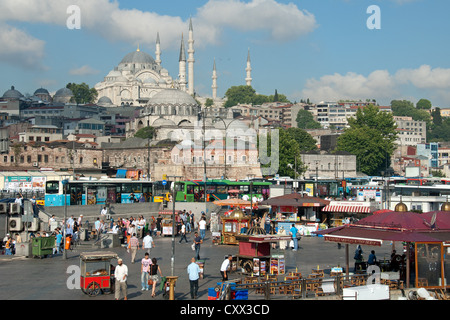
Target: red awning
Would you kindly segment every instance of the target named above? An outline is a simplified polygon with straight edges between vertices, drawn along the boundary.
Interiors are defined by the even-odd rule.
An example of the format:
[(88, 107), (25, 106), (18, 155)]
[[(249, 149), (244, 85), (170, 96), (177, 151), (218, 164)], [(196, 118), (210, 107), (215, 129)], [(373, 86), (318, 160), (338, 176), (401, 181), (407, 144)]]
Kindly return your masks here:
[(362, 206), (344, 205), (326, 205), (322, 210), (322, 211), (327, 212), (335, 212), (354, 213), (369, 213), (371, 212), (370, 207), (366, 206)]

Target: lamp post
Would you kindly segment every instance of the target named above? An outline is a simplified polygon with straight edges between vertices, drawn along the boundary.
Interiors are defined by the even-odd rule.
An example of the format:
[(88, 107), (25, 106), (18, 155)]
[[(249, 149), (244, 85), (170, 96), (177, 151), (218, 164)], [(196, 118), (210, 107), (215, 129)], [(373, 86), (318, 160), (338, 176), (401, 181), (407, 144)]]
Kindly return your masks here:
[(66, 222), (67, 216), (67, 187), (68, 181), (69, 180), (66, 179), (62, 180), (64, 195), (64, 215), (63, 234), (63, 243), (64, 247), (63, 254), (63, 259), (66, 260), (67, 258), (67, 251), (65, 246), (66, 236), (67, 220)]
[(173, 205), (172, 210), (172, 244), (171, 265), (171, 276), (174, 276), (175, 258), (175, 232), (176, 228), (175, 209), (176, 196), (177, 194), (176, 187), (176, 183), (178, 178), (181, 178), (181, 176), (168, 176), (168, 178), (173, 178), (174, 184), (173, 183), (172, 198)]

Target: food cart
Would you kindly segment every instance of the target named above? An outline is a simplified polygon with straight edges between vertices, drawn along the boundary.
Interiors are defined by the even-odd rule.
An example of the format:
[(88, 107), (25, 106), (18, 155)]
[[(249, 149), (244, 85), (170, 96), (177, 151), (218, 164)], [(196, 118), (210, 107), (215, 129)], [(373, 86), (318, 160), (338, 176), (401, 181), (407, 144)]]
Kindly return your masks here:
[(251, 217), (244, 214), (244, 212), (240, 209), (235, 209), (230, 215), (221, 217), (222, 227), (222, 244), (231, 245), (235, 245), (239, 243), (237, 239), (237, 235), (241, 234), (242, 231), (248, 229)]
[(239, 241), (239, 253), (237, 256), (237, 265), (241, 267), (241, 272), (244, 274), (251, 274), (255, 276), (264, 276), (268, 274), (285, 274), (285, 262), (284, 255), (271, 255), (271, 242), (286, 241), (291, 240), (291, 236), (271, 235), (266, 235), (264, 229), (258, 228), (251, 228), (247, 235), (238, 235), (237, 238)]
[[(161, 225), (162, 231), (162, 236), (172, 236), (173, 230), (173, 221), (172, 214), (173, 216), (173, 211), (160, 211), (159, 213), (162, 217)], [(176, 220), (178, 216), (178, 212), (176, 212)], [(177, 229), (175, 231), (177, 235)]]
[(89, 252), (89, 253), (80, 253), (80, 268), (81, 272), (80, 281), (80, 287), (84, 293), (92, 297), (99, 295), (101, 293), (112, 293), (114, 290), (114, 268), (111, 264), (111, 259), (117, 259), (118, 255), (113, 252)]

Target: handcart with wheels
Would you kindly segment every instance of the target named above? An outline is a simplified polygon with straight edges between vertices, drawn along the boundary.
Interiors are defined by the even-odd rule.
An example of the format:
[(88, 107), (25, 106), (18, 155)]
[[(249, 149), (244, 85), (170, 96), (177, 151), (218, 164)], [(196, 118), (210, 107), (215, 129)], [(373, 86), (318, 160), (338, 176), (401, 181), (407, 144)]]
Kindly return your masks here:
[(111, 265), (111, 261), (118, 258), (117, 254), (113, 252), (89, 252), (80, 254), (80, 268), (81, 272), (80, 281), (80, 287), (84, 293), (91, 297), (97, 296), (101, 293), (110, 293), (114, 292), (114, 274), (113, 269), (115, 268)]

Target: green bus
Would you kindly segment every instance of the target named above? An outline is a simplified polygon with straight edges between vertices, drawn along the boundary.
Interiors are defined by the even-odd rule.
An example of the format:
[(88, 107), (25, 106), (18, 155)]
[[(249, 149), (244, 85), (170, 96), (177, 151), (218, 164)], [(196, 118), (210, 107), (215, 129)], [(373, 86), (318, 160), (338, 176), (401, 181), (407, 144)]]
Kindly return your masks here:
[[(206, 193), (208, 202), (212, 202), (218, 200), (228, 199), (229, 196), (236, 195), (240, 198), (244, 197), (246, 195), (250, 200), (250, 196), (256, 197), (258, 199), (268, 199), (270, 195), (270, 188), (271, 182), (251, 181), (234, 181), (218, 179), (207, 180), (206, 185), (207, 192)], [(204, 202), (205, 200), (204, 196), (205, 182), (203, 181), (194, 180), (192, 181), (181, 181), (175, 183), (176, 199), (177, 202)]]

